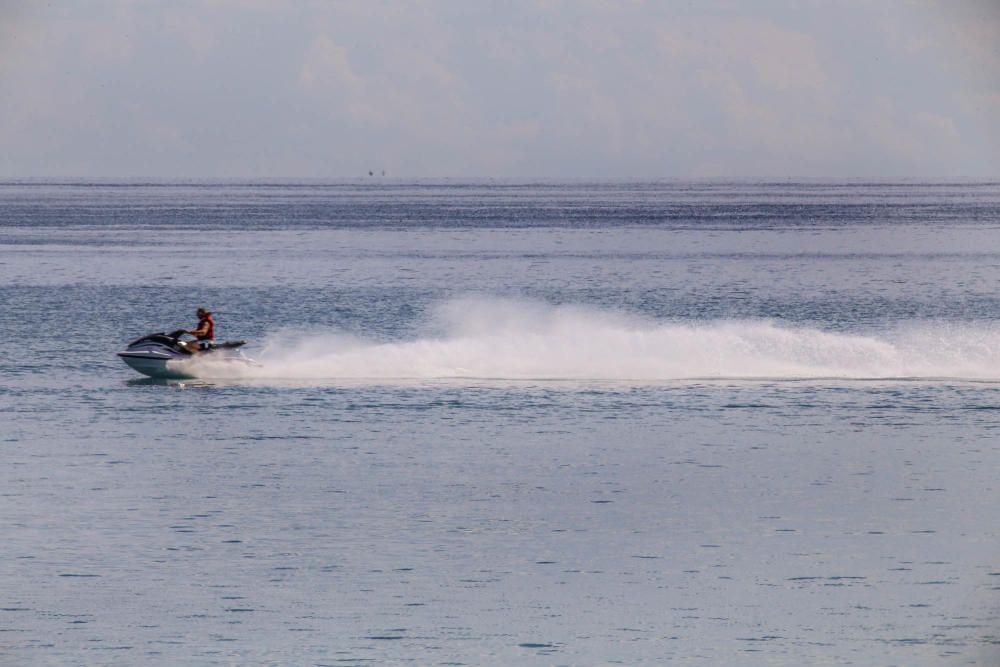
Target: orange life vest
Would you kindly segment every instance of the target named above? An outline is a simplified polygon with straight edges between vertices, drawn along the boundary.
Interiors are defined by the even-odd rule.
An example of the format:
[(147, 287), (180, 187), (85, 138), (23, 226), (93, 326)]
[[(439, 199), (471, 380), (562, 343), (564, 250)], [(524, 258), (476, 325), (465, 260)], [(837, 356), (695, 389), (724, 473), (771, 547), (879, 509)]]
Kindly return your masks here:
[(207, 313), (200, 318), (197, 329), (200, 331), (207, 322), (207, 332), (203, 335), (197, 336), (197, 339), (201, 341), (210, 341), (214, 340), (214, 322), (211, 313)]

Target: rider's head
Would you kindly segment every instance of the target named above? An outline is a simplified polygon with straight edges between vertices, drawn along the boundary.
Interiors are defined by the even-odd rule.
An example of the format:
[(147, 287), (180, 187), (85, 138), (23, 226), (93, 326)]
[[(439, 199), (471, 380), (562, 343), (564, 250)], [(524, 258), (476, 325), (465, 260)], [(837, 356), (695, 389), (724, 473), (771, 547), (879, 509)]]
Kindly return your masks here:
[(208, 311), (203, 308), (199, 307), (196, 312), (197, 316), (200, 318), (204, 316), (209, 314)]

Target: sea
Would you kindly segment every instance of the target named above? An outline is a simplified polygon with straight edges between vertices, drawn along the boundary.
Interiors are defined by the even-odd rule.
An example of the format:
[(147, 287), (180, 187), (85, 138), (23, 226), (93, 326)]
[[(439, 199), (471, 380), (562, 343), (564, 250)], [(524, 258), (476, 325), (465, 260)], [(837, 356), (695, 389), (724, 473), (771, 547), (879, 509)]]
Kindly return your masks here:
[[(0, 188), (0, 665), (795, 665), (925, 666), (1000, 665), (1000, 182), (406, 180), (375, 177), (347, 180), (7, 180)], [(145, 379), (115, 355), (145, 333), (195, 328), (197, 307), (213, 311), (218, 339), (243, 340), (251, 364), (205, 364), (191, 380)]]

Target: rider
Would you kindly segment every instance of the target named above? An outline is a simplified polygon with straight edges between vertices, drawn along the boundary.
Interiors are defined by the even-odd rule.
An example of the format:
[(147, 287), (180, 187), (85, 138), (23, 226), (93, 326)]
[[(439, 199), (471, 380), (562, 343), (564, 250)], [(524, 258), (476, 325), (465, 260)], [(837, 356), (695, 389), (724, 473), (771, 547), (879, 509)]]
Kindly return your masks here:
[(187, 346), (191, 352), (208, 350), (214, 341), (214, 323), (211, 313), (203, 308), (198, 308), (196, 313), (199, 320), (197, 329), (185, 332), (196, 337), (197, 343), (188, 343)]

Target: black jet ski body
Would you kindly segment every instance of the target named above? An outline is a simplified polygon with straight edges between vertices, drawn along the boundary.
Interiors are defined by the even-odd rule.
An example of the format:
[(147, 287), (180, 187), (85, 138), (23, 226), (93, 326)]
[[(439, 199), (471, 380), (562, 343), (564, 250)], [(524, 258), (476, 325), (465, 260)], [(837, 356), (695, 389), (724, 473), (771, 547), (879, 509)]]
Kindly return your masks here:
[(198, 343), (193, 341), (187, 344), (182, 344), (181, 338), (186, 332), (181, 330), (170, 333), (152, 333), (132, 341), (118, 356), (129, 366), (140, 373), (154, 378), (167, 379), (189, 379), (203, 376), (204, 369), (198, 366), (218, 369), (217, 362), (242, 366), (248, 366), (253, 363), (240, 349), (246, 341), (232, 341), (217, 343), (209, 343), (202, 351), (192, 352)]

